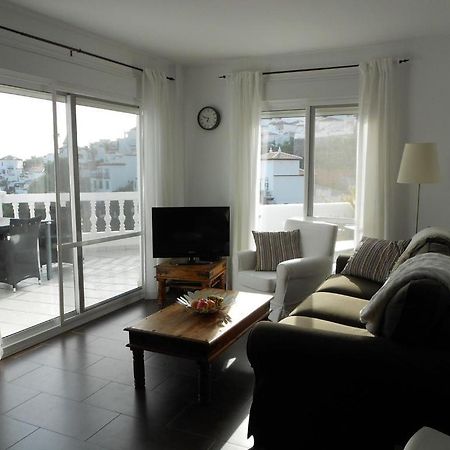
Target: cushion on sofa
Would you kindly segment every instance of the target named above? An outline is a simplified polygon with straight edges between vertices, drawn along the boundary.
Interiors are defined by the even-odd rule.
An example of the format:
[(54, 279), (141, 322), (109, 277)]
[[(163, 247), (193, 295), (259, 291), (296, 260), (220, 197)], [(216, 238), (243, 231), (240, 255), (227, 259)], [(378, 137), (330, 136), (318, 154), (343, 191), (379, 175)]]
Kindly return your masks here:
[(252, 231), (254, 237), (256, 248), (256, 271), (275, 271), (280, 262), (301, 257), (300, 244), (300, 230), (296, 229), (291, 231), (267, 232), (262, 232)]
[(280, 321), (279, 323), (287, 325), (292, 325), (306, 330), (311, 329), (321, 331), (338, 333), (347, 334), (358, 336), (373, 337), (373, 335), (364, 328), (359, 328), (346, 325), (316, 318), (307, 317), (299, 316), (288, 316)]
[(411, 240), (390, 241), (390, 240), (370, 238), (363, 236), (360, 243), (340, 274), (355, 276), (375, 281), (380, 283), (384, 283), (388, 277), (396, 261), (405, 250)]
[(331, 292), (369, 300), (378, 290), (382, 284), (374, 281), (358, 277), (341, 275), (332, 275), (321, 284), (316, 290), (316, 292)]
[(364, 324), (360, 320), (360, 311), (367, 304), (367, 300), (360, 299), (344, 295), (327, 292), (317, 292), (310, 295), (291, 312), (290, 316), (300, 316), (313, 317), (346, 325), (359, 328), (364, 328)]

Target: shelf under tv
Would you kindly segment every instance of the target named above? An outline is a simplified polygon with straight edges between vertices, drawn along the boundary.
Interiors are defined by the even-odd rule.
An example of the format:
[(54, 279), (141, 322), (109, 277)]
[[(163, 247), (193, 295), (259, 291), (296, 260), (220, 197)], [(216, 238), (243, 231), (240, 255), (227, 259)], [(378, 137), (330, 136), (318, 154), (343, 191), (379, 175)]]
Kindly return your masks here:
[(226, 289), (226, 281), (227, 261), (226, 257), (219, 260), (200, 264), (181, 264), (170, 261), (156, 265), (156, 278), (158, 282), (158, 300), (160, 304), (166, 299), (166, 291), (168, 287), (172, 287), (182, 289), (196, 290), (206, 288), (216, 287), (217, 288)]

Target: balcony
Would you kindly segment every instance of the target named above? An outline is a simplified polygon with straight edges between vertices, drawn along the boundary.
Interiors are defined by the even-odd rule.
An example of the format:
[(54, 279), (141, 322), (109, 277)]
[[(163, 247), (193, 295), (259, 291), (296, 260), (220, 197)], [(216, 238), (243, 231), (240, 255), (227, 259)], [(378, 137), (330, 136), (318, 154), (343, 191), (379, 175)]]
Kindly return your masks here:
[[(93, 239), (126, 232), (140, 231), (139, 192), (134, 191), (130, 192), (81, 192), (80, 197), (80, 203), (82, 223), (83, 240)], [(12, 217), (17, 218), (34, 217), (39, 213), (45, 221), (55, 220), (56, 195), (52, 193), (27, 194), (10, 194), (0, 191), (0, 217)], [(61, 193), (60, 198), (61, 208), (69, 207), (70, 197), (69, 193)]]
[[(81, 193), (82, 241), (133, 234), (129, 238), (96, 243), (83, 247), (83, 265), (85, 306), (88, 307), (142, 286), (140, 239), (134, 232), (140, 231), (139, 208), (139, 194), (135, 192), (105, 192), (103, 193)], [(63, 262), (61, 277), (57, 265), (54, 261), (48, 275), (46, 261), (41, 261), (41, 283), (35, 278), (26, 279), (18, 283), (16, 293), (9, 284), (0, 283), (0, 328), (2, 336), (8, 336), (59, 316), (59, 279), (63, 279), (64, 309), (66, 313), (75, 310), (74, 264)], [(7, 194), (0, 191), (0, 216), (21, 218), (39, 215), (47, 221), (55, 219), (55, 194)], [(66, 209), (69, 205), (69, 195), (64, 193), (61, 197), (61, 206)]]

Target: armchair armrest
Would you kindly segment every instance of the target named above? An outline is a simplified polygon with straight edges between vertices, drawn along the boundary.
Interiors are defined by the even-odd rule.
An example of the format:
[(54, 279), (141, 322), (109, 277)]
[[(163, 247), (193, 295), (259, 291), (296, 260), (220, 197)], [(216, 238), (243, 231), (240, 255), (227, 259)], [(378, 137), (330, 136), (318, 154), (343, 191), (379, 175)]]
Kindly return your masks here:
[(309, 295), (331, 274), (332, 266), (332, 257), (324, 256), (314, 256), (289, 260), (281, 262), (277, 267), (277, 282), (273, 300), (271, 304), (272, 308), (270, 319), (277, 321), (289, 314), (293, 309), (297, 305)]
[(238, 271), (245, 270), (254, 270), (256, 266), (256, 251), (254, 250), (246, 250), (242, 251), (237, 252), (237, 261)]
[(303, 258), (297, 258), (281, 262), (277, 267), (277, 279), (284, 279), (289, 280), (301, 278), (315, 277), (322, 273), (326, 276), (331, 273), (332, 261), (332, 257), (307, 257)]

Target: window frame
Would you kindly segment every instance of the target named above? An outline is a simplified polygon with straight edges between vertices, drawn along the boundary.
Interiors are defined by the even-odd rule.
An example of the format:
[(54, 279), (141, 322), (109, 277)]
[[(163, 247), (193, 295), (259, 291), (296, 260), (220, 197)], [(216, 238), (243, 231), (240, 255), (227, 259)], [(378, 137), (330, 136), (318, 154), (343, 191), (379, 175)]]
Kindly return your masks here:
[[(112, 312), (128, 304), (141, 298), (145, 283), (146, 274), (145, 270), (144, 243), (145, 225), (142, 204), (143, 195), (142, 150), (142, 110), (141, 106), (103, 99), (101, 95), (94, 97), (73, 93), (64, 89), (58, 90), (30, 82), (17, 82), (17, 86), (7, 81), (0, 72), (0, 92), (35, 99), (49, 100), (53, 106), (53, 149), (56, 165), (58, 161), (58, 148), (55, 144), (57, 137), (57, 122), (55, 106), (58, 101), (66, 102), (66, 113), (69, 109), (69, 97), (75, 107), (75, 101), (83, 106), (91, 106), (135, 114), (137, 123), (136, 146), (138, 182), (136, 188), (139, 194), (139, 221), (141, 225), (140, 230), (124, 235), (95, 239), (87, 242), (61, 243), (59, 239), (57, 244), (59, 252), (62, 248), (72, 248), (101, 243), (139, 237), (141, 252), (141, 286), (109, 298), (90, 307), (84, 307), (83, 295), (79, 295), (75, 301), (77, 310), (76, 314), (65, 312), (63, 288), (61, 281), (62, 274), (61, 260), (58, 260), (59, 291), (58, 295), (59, 311), (54, 318), (29, 326), (13, 334), (2, 337), (2, 344), (7, 356), (41, 342), (56, 334), (62, 333), (89, 321)], [(56, 209), (60, 208), (60, 191), (58, 186), (58, 176), (55, 176), (55, 205)], [(70, 172), (71, 185), (77, 179), (76, 166), (72, 163), (75, 167)], [(68, 119), (74, 120), (77, 114), (73, 111), (68, 114)], [(78, 149), (72, 149), (69, 154), (78, 154)], [(74, 267), (78, 267), (81, 261), (74, 261)], [(75, 134), (68, 129), (67, 133)], [(59, 221), (56, 227), (60, 227)]]
[[(346, 226), (353, 227), (355, 223), (355, 219), (330, 217), (324, 216), (316, 216), (313, 214), (314, 202), (314, 142), (315, 120), (315, 114), (317, 109), (334, 108), (338, 109), (343, 108), (352, 109), (357, 116), (359, 107), (357, 98), (348, 98), (337, 101), (335, 100), (307, 102), (303, 101), (289, 101), (265, 102), (262, 110), (260, 114), (260, 120), (275, 117), (286, 117), (305, 116), (304, 163), (304, 175), (305, 179), (304, 186), (303, 218), (310, 221), (316, 220), (335, 223), (341, 226)], [(258, 189), (260, 181), (260, 161), (258, 161)], [(259, 154), (261, 156), (261, 144)]]

